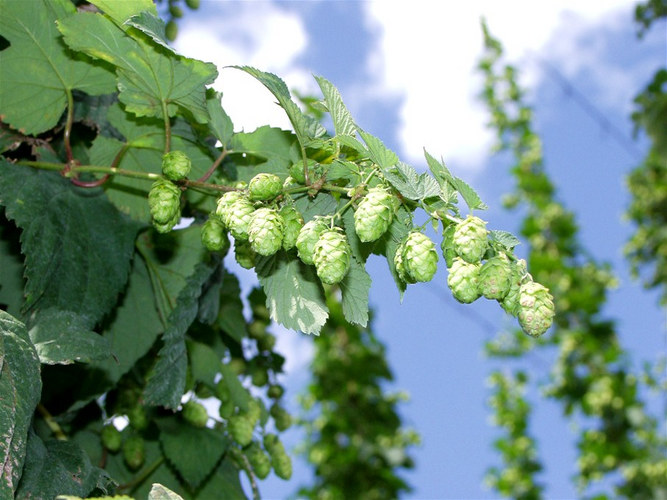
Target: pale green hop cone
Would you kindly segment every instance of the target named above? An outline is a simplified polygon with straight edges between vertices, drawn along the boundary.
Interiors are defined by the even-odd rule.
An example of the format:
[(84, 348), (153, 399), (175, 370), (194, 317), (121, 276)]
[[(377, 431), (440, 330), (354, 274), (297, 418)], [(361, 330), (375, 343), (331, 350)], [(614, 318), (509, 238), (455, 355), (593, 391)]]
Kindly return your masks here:
[(231, 204), (228, 210), (228, 215), (226, 221), (223, 217), (223, 222), (225, 222), (234, 238), (244, 240), (248, 240), (248, 227), (255, 209), (252, 203), (248, 200), (244, 198), (240, 198)]
[(168, 224), (178, 215), (180, 219), (180, 201), (181, 191), (178, 186), (167, 180), (159, 179), (153, 183), (148, 195), (148, 202), (151, 215), (154, 222), (158, 224)]
[(255, 251), (251, 248), (250, 243), (246, 240), (239, 240), (237, 238), (234, 242), (235, 258), (236, 262), (242, 267), (246, 269), (250, 269), (254, 268), (256, 261), (257, 255)]
[(170, 232), (173, 228), (180, 220), (181, 216), (180, 212), (176, 212), (173, 218), (163, 224), (159, 223), (154, 220), (152, 222), (155, 229), (160, 233), (166, 233)]
[(417, 231), (412, 231), (408, 236), (404, 243), (404, 248), (402, 254), (403, 264), (406, 274), (410, 276), (415, 282), (427, 282), (431, 280), (437, 271), (438, 256), (434, 242), (429, 237), (422, 233)]
[(314, 264), (313, 258), (315, 245), (323, 231), (327, 230), (329, 228), (329, 224), (322, 219), (315, 218), (304, 225), (301, 229), (297, 238), (295, 245), (297, 249), (299, 258), (306, 264)]
[(417, 282), (407, 271), (405, 265), (404, 255), (403, 255), (405, 248), (405, 240), (397, 247), (394, 257), (394, 263), (397, 275), (403, 282), (407, 284), (412, 284)]
[(457, 224), (452, 237), (452, 241), (455, 252), (464, 260), (470, 263), (478, 263), (484, 255), (488, 246), (486, 222), (477, 217), (469, 215), (465, 220)]
[(208, 250), (212, 252), (219, 252), (225, 255), (230, 248), (230, 244), (226, 232), (225, 227), (221, 220), (216, 215), (211, 215), (202, 226), (201, 233), (201, 238), (203, 246)]
[(191, 168), (191, 161), (185, 153), (181, 151), (176, 150), (165, 154), (162, 158), (162, 173), (170, 180), (175, 181), (183, 179), (189, 175)]
[(279, 195), (282, 191), (283, 183), (279, 177), (274, 174), (266, 173), (259, 173), (248, 182), (248, 191), (250, 200), (257, 201), (268, 201), (273, 199)]
[(248, 460), (251, 465), (256, 476), (261, 479), (266, 478), (270, 472), (271, 468), (271, 464), (269, 456), (265, 453), (257, 443), (253, 442), (245, 451)]
[(462, 303), (471, 303), (481, 296), (478, 284), (480, 265), (466, 262), (461, 257), (456, 257), (449, 271), (447, 282), (450, 289), (455, 299)]
[(235, 442), (242, 446), (247, 446), (252, 441), (253, 429), (253, 424), (245, 415), (232, 415), (228, 420), (228, 428), (231, 435)]
[(206, 427), (208, 416), (206, 409), (202, 404), (195, 401), (190, 400), (183, 405), (182, 414), (184, 420), (195, 427), (202, 428)]
[(354, 214), (354, 224), (357, 235), (361, 241), (366, 242), (374, 241), (381, 237), (387, 230), (393, 219), (393, 204), (392, 200), (393, 196), (382, 187), (375, 187), (370, 189), (360, 202)]
[(506, 255), (501, 253), (489, 259), (482, 265), (479, 275), (479, 289), (481, 294), (488, 299), (502, 300), (510, 290), (512, 275), (512, 269), (509, 260)]
[(508, 313), (513, 316), (517, 316), (519, 305), (519, 293), (522, 281), (526, 271), (525, 265), (525, 260), (522, 259), (511, 264), (510, 285), (508, 292), (503, 299), (499, 301), (502, 308)]
[(215, 213), (223, 222), (226, 226), (230, 226), (228, 220), (231, 205), (238, 200), (245, 197), (241, 191), (228, 191), (221, 196), (218, 200)]
[(280, 216), (282, 217), (284, 225), (284, 233), (282, 246), (284, 250), (288, 251), (295, 247), (297, 239), (301, 230), (304, 225), (303, 217), (295, 207), (291, 205), (284, 205), (280, 210)]
[(519, 322), (524, 332), (534, 337), (538, 337), (545, 333), (552, 324), (555, 313), (553, 298), (546, 287), (533, 281), (529, 281), (521, 285), (519, 296), (519, 305), (518, 314)]
[(317, 275), (323, 283), (330, 284), (335, 284), (340, 282), (346, 275), (350, 267), (351, 249), (343, 233), (339, 228), (323, 231), (314, 247), (313, 254), (313, 262), (316, 268)]
[(248, 236), (248, 240), (252, 249), (259, 255), (268, 256), (275, 254), (282, 246), (284, 230), (284, 223), (282, 218), (276, 210), (268, 208), (259, 208), (253, 212), (249, 222), (247, 232)]
[(292, 465), (290, 456), (286, 452), (282, 443), (278, 440), (269, 452), (270, 453), (271, 463), (275, 473), (279, 477), (286, 480), (290, 479), (292, 474)]

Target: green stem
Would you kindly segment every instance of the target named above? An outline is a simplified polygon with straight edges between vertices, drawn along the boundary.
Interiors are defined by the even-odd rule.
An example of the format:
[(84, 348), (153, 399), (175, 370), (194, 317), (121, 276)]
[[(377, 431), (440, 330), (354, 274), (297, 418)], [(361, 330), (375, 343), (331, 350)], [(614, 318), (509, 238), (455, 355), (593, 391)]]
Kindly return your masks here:
[(168, 113), (166, 100), (162, 100), (161, 105), (162, 103), (162, 110), (164, 119), (165, 135), (165, 143), (164, 154), (169, 153), (171, 146), (171, 132), (170, 119)]
[(241, 466), (245, 471), (247, 475), (250, 482), (251, 487), (253, 494), (253, 500), (260, 500), (261, 496), (260, 495), (255, 476), (252, 467), (247, 458), (246, 455), (237, 449), (232, 447), (230, 450), (235, 459), (239, 461)]
[(64, 145), (66, 154), (67, 164), (70, 165), (73, 160), (73, 155), (71, 145), (71, 131), (73, 123), (73, 110), (74, 106), (72, 93), (68, 88), (66, 93), (67, 99), (67, 116), (65, 129), (64, 134)]
[(48, 410), (40, 403), (37, 406), (37, 411), (41, 414), (43, 418), (49, 428), (54, 435), (56, 439), (63, 441), (67, 441), (67, 437), (59, 425), (55, 420)]

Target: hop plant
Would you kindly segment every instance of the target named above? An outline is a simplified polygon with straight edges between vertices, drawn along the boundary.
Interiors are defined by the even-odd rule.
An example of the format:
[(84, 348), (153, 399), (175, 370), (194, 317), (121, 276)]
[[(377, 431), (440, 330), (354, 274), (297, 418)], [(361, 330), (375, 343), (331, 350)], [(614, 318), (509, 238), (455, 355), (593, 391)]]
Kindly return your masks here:
[(547, 288), (540, 284), (532, 281), (529, 281), (521, 285), (519, 293), (519, 303), (518, 314), (519, 322), (524, 332), (534, 337), (538, 337), (545, 333), (551, 325), (555, 314), (555, 310), (552, 296)]
[(289, 412), (279, 404), (274, 403), (270, 410), (270, 414), (273, 418), (276, 426), (276, 429), (281, 432), (287, 430), (292, 424), (292, 418)]
[(206, 427), (208, 419), (208, 414), (205, 407), (201, 404), (195, 401), (189, 400), (183, 406), (182, 413), (184, 420), (195, 427), (202, 428)]
[(360, 202), (354, 214), (354, 222), (355, 230), (360, 240), (364, 242), (369, 242), (374, 241), (381, 237), (387, 230), (393, 219), (393, 207), (392, 198), (394, 198), (387, 190), (381, 187), (375, 187), (370, 189)]
[(177, 181), (183, 179), (189, 175), (191, 168), (191, 161), (185, 153), (181, 151), (176, 150), (165, 154), (162, 158), (162, 172), (167, 178), (173, 181)]
[(279, 177), (274, 174), (268, 173), (259, 173), (248, 182), (248, 191), (250, 200), (257, 201), (268, 201), (277, 197), (282, 191), (283, 183)]
[(114, 453), (118, 451), (121, 447), (122, 443), (122, 436), (119, 430), (112, 424), (106, 424), (102, 429), (100, 434), (102, 445), (111, 452)]
[(229, 431), (234, 441), (243, 447), (248, 445), (252, 441), (252, 437), (254, 425), (252, 421), (246, 416), (241, 414), (237, 414), (229, 417), (228, 421)]
[(512, 269), (508, 258), (503, 252), (485, 261), (479, 272), (479, 290), (482, 295), (489, 299), (502, 300), (510, 290), (512, 274)]
[(323, 283), (330, 284), (335, 284), (341, 281), (345, 276), (350, 268), (351, 250), (349, 245), (341, 229), (336, 228), (328, 230), (322, 232), (313, 249), (313, 263), (315, 264), (317, 275)]
[(243, 193), (240, 191), (229, 191), (225, 193), (218, 199), (216, 208), (215, 213), (223, 222), (227, 226), (229, 225), (227, 217), (228, 217), (230, 206), (236, 201), (244, 197)]
[(272, 466), (277, 476), (282, 479), (287, 480), (291, 478), (292, 472), (292, 464), (291, 459), (284, 449), (282, 442), (276, 441), (272, 446), (269, 452)]
[(304, 225), (303, 217), (295, 207), (291, 205), (284, 205), (280, 210), (280, 216), (282, 217), (284, 225), (284, 233), (282, 246), (284, 250), (288, 251), (294, 248), (301, 229)]
[(506, 295), (499, 302), (501, 306), (505, 311), (513, 316), (517, 316), (519, 304), (519, 293), (524, 274), (525, 274), (525, 260), (521, 259), (515, 263), (510, 263), (510, 286)]
[(235, 239), (248, 240), (248, 228), (253, 212), (254, 214), (255, 209), (252, 203), (247, 198), (239, 198), (230, 205), (225, 215), (223, 215), (223, 221), (228, 228)]
[(472, 263), (478, 263), (485, 254), (488, 244), (487, 237), (486, 222), (477, 217), (469, 215), (465, 220), (456, 225), (452, 239), (453, 248), (457, 255), (467, 262)]
[(130, 470), (137, 470), (143, 465), (145, 458), (145, 444), (143, 438), (140, 436), (137, 435), (131, 436), (123, 443), (122, 451), (124, 460)]
[(408, 236), (402, 245), (401, 254), (401, 265), (405, 275), (411, 280), (405, 282), (427, 282), (432, 279), (437, 269), (438, 256), (433, 241), (426, 235), (418, 231), (412, 231)]
[(168, 227), (168, 229), (159, 232), (168, 232), (178, 221), (180, 217), (180, 198), (181, 192), (178, 186), (167, 180), (159, 179), (153, 183), (148, 195), (148, 202), (151, 215), (154, 224), (158, 230)]
[(221, 220), (216, 215), (211, 215), (203, 225), (201, 231), (201, 237), (203, 246), (208, 250), (214, 252), (219, 252), (225, 255), (230, 248), (230, 244), (226, 234), (225, 227)]
[(459, 257), (456, 257), (449, 271), (447, 282), (450, 289), (455, 299), (462, 303), (473, 303), (480, 295), (479, 287), (478, 285), (480, 264), (469, 263)]
[(267, 455), (255, 441), (244, 451), (251, 465), (255, 474), (258, 478), (263, 479), (267, 477), (271, 469), (271, 464), (270, 459)]
[(255, 251), (251, 248), (250, 243), (246, 240), (240, 240), (236, 239), (234, 242), (235, 258), (236, 262), (242, 267), (246, 269), (251, 269), (255, 266), (256, 256)]
[(323, 219), (315, 218), (304, 225), (300, 231), (295, 244), (296, 246), (299, 258), (306, 264), (313, 264), (314, 248), (320, 236), (329, 226)]
[(282, 247), (284, 230), (284, 224), (283, 219), (276, 210), (269, 208), (259, 208), (252, 213), (247, 229), (248, 239), (251, 247), (258, 255), (269, 256), (275, 253)]

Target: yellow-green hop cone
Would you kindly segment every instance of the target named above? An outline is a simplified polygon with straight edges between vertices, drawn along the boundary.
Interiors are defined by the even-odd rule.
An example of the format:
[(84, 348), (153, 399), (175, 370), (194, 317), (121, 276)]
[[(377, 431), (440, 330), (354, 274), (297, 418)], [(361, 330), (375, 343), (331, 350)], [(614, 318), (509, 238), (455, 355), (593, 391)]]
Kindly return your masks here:
[(248, 191), (250, 200), (257, 201), (268, 201), (273, 199), (279, 195), (282, 192), (283, 182), (277, 175), (268, 173), (259, 173), (248, 182)]
[(253, 442), (245, 451), (246, 456), (253, 469), (256, 476), (261, 479), (266, 478), (270, 472), (271, 468), (271, 464), (269, 456), (265, 453), (257, 443)]
[(248, 227), (255, 209), (252, 203), (248, 200), (244, 198), (240, 198), (232, 203), (228, 208), (227, 217), (223, 217), (223, 221), (230, 231), (234, 238), (244, 240), (248, 240)]
[(208, 414), (205, 407), (201, 404), (195, 401), (188, 401), (183, 405), (182, 414), (184, 420), (195, 427), (202, 428), (206, 427), (208, 419)]
[(247, 410), (242, 413), (249, 421), (253, 427), (258, 423), (261, 417), (262, 407), (258, 401), (258, 400), (252, 398), (248, 400), (248, 406)]
[(467, 262), (472, 263), (478, 263), (484, 255), (488, 246), (486, 222), (477, 217), (469, 215), (465, 220), (456, 225), (452, 239), (453, 247), (457, 255)]
[(256, 252), (251, 248), (250, 243), (246, 240), (238, 240), (238, 239), (234, 241), (235, 259), (238, 264), (242, 267), (246, 269), (250, 269), (254, 268), (256, 260)]
[(412, 284), (417, 282), (408, 272), (405, 265), (404, 253), (405, 247), (405, 240), (397, 247), (394, 257), (394, 263), (397, 275), (403, 282), (407, 284)]
[(277, 476), (282, 479), (287, 480), (291, 478), (292, 472), (292, 464), (291, 459), (285, 450), (283, 444), (279, 441), (277, 441), (269, 452), (271, 459), (271, 464)]
[(201, 238), (203, 246), (208, 250), (212, 252), (219, 252), (223, 254), (226, 254), (230, 247), (230, 245), (224, 225), (220, 219), (216, 215), (211, 215), (203, 225), (201, 231)]
[(292, 424), (292, 417), (288, 411), (277, 403), (274, 403), (270, 410), (270, 414), (273, 418), (277, 430), (282, 432), (288, 429)]
[(126, 464), (131, 470), (137, 470), (143, 465), (145, 458), (145, 444), (143, 438), (139, 436), (132, 436), (125, 440), (122, 447), (123, 457)]
[(334, 228), (322, 232), (314, 247), (313, 254), (313, 262), (316, 268), (317, 275), (324, 284), (335, 284), (340, 282), (350, 269), (351, 249), (343, 233), (339, 228)]
[(225, 193), (218, 199), (215, 213), (223, 222), (228, 227), (228, 222), (229, 210), (232, 204), (236, 201), (245, 197), (241, 191), (229, 191)]
[(506, 296), (510, 289), (512, 277), (512, 269), (509, 260), (505, 254), (498, 254), (485, 262), (482, 266), (479, 273), (479, 289), (481, 294), (485, 297), (489, 299), (501, 300)]
[(275, 434), (271, 433), (265, 433), (263, 440), (263, 444), (268, 453), (271, 454), (272, 452), (280, 442), (278, 438)]
[(248, 445), (252, 440), (253, 428), (253, 424), (250, 419), (243, 415), (231, 415), (228, 420), (228, 426), (230, 434), (236, 443), (243, 447)]
[(297, 239), (301, 230), (304, 225), (303, 217), (295, 207), (291, 205), (284, 205), (280, 210), (280, 216), (282, 217), (284, 224), (284, 231), (282, 247), (287, 251), (295, 247)]
[(176, 217), (180, 218), (180, 201), (181, 191), (178, 186), (167, 180), (159, 179), (153, 183), (148, 195), (148, 202), (151, 215), (153, 222), (160, 225), (165, 225), (171, 223)]
[(300, 259), (306, 264), (313, 264), (314, 248), (321, 234), (330, 227), (323, 219), (315, 218), (304, 225), (300, 231), (295, 244)]
[(178, 27), (177, 23), (173, 20), (169, 20), (166, 25), (165, 28), (165, 35), (167, 39), (168, 40), (173, 42), (176, 38), (178, 33)]
[(187, 155), (181, 151), (176, 150), (165, 154), (162, 158), (162, 172), (167, 178), (173, 181), (177, 181), (183, 179), (188, 176), (191, 170), (191, 162)]
[(122, 436), (119, 430), (112, 424), (106, 424), (102, 429), (100, 434), (102, 445), (111, 452), (114, 453), (118, 451), (121, 447), (122, 443)]
[(402, 257), (405, 273), (416, 282), (427, 282), (431, 280), (437, 270), (438, 255), (433, 241), (426, 235), (418, 231), (412, 231), (403, 243)]
[(454, 247), (453, 240), (454, 233), (456, 229), (456, 225), (450, 224), (445, 226), (443, 230), (443, 238), (441, 244), (441, 250), (446, 263), (447, 268), (451, 267), (454, 259), (457, 255), (456, 251)]
[(259, 208), (253, 212), (249, 222), (247, 231), (248, 235), (248, 240), (252, 249), (259, 255), (268, 256), (275, 254), (282, 246), (283, 241), (284, 227), (283, 219), (276, 210), (268, 208)]
[(545, 333), (551, 325), (555, 314), (555, 310), (552, 296), (547, 288), (540, 284), (532, 281), (529, 281), (521, 285), (519, 293), (519, 305), (518, 314), (519, 322), (524, 332), (534, 337), (538, 337)]
[(381, 237), (387, 230), (393, 219), (393, 210), (392, 195), (384, 189), (380, 187), (374, 187), (365, 195), (359, 204), (354, 214), (354, 224), (357, 235), (361, 241), (366, 242), (374, 241)]
[(198, 9), (200, 4), (200, 0), (185, 0), (186, 5), (191, 9)]
[(519, 305), (519, 293), (522, 281), (525, 274), (525, 261), (522, 259), (515, 263), (510, 264), (511, 273), (510, 276), (510, 286), (508, 292), (499, 302), (502, 308), (508, 313), (513, 316), (517, 316)]
[(456, 257), (451, 266), (447, 280), (448, 285), (455, 299), (462, 303), (471, 303), (481, 296), (478, 284), (480, 265), (466, 262), (461, 257)]

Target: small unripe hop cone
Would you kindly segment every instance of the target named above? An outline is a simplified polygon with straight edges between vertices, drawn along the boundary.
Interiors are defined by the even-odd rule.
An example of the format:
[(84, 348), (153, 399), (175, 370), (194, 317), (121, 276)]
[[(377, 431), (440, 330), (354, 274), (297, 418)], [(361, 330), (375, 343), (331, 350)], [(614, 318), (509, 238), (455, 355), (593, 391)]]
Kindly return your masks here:
[(165, 154), (162, 158), (162, 172), (167, 178), (173, 181), (177, 181), (183, 179), (189, 175), (191, 168), (191, 162), (187, 155), (184, 152), (175, 150)]
[(226, 254), (230, 247), (224, 225), (220, 219), (215, 215), (211, 215), (203, 225), (201, 231), (201, 235), (202, 243), (206, 249), (212, 252), (219, 252)]
[(520, 324), (525, 333), (534, 337), (542, 336), (551, 325), (555, 312), (553, 298), (546, 287), (533, 281), (529, 281), (521, 285), (519, 293), (519, 301), (518, 316)]
[(351, 250), (344, 235), (340, 229), (336, 228), (322, 232), (313, 249), (313, 260), (318, 276), (323, 283), (332, 285), (340, 282), (345, 276), (350, 268)]
[(323, 231), (328, 229), (329, 225), (322, 219), (315, 218), (304, 225), (300, 231), (295, 244), (300, 259), (306, 264), (310, 265), (314, 263), (313, 258), (315, 245)]
[(248, 239), (248, 227), (255, 209), (252, 203), (245, 198), (239, 198), (228, 207), (227, 211), (223, 216), (223, 221), (228, 228), (235, 239), (246, 240)]
[(505, 254), (499, 254), (487, 260), (482, 266), (479, 272), (479, 290), (482, 295), (488, 299), (501, 300), (506, 296), (510, 289), (511, 284), (512, 272), (510, 262)]
[(196, 427), (201, 428), (205, 428), (208, 420), (208, 414), (205, 407), (201, 404), (195, 401), (188, 401), (183, 406), (182, 414), (185, 421)]
[(149, 192), (148, 199), (149, 208), (154, 226), (160, 232), (164, 233), (169, 232), (180, 219), (180, 199), (181, 191), (178, 186), (169, 181), (160, 179), (154, 182)]
[(376, 187), (370, 189), (360, 202), (354, 214), (354, 225), (356, 233), (360, 240), (364, 242), (369, 242), (374, 241), (381, 237), (387, 230), (393, 219), (393, 207), (392, 196), (384, 189), (380, 187)]
[(248, 182), (248, 191), (249, 199), (255, 201), (269, 201), (277, 197), (282, 192), (283, 182), (278, 176), (268, 173), (259, 173)]
[(471, 303), (480, 297), (479, 284), (479, 275), (480, 265), (467, 262), (460, 257), (456, 257), (453, 261), (447, 280), (448, 285), (455, 299), (462, 303)]
[(301, 230), (304, 225), (304, 221), (302, 216), (295, 207), (288, 205), (284, 205), (280, 210), (280, 216), (282, 217), (284, 225), (284, 233), (282, 246), (284, 250), (288, 251), (295, 247), (297, 239)]
[(248, 240), (252, 249), (258, 254), (264, 256), (269, 256), (274, 254), (282, 247), (284, 231), (284, 224), (283, 219), (276, 210), (268, 208), (260, 208), (252, 213), (247, 230)]
[(479, 218), (474, 216), (468, 216), (465, 220), (459, 223), (456, 227), (452, 236), (452, 245), (457, 255), (467, 262), (472, 263), (476, 263), (480, 261), (484, 255), (488, 246), (486, 222)]

